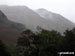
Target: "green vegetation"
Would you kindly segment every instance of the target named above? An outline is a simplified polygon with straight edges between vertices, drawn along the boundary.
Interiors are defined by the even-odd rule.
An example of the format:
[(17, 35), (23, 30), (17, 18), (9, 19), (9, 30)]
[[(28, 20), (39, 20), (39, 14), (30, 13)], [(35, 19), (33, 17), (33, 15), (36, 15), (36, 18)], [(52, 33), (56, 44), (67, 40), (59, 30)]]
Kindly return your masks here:
[(73, 30), (67, 30), (64, 32), (64, 36), (63, 36), (58, 32), (53, 30), (51, 31), (47, 30), (43, 30), (39, 33), (36, 34), (29, 30), (27, 30), (21, 33), (21, 35), (17, 40), (16, 46), (10, 45), (8, 45), (4, 44), (1, 40), (0, 43), (0, 56), (59, 56), (58, 53), (58, 52), (63, 51), (63, 52), (66, 51), (73, 51), (71, 52), (75, 51), (75, 47), (74, 49), (75, 45), (75, 29), (71, 29)]
[(66, 30), (64, 33), (64, 37), (63, 41), (62, 50), (60, 51), (65, 51), (72, 52), (70, 51), (75, 52), (75, 28), (71, 30)]
[(11, 56), (11, 55), (7, 50), (6, 46), (0, 39), (0, 56)]

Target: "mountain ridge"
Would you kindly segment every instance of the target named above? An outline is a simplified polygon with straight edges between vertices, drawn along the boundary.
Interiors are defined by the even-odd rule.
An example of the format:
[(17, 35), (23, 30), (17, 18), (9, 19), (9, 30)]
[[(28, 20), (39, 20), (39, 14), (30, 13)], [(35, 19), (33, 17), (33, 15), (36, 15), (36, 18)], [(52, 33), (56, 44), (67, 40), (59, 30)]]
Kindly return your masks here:
[[(68, 20), (64, 17), (58, 14), (56, 14), (52, 12), (52, 13), (48, 11), (46, 10), (48, 12), (46, 16), (45, 18), (40, 16), (39, 15), (38, 13), (29, 8), (25, 6), (26, 7), (22, 6), (23, 7), (19, 6), (21, 7), (15, 6), (7, 6), (3, 8), (0, 7), (0, 10), (1, 8), (2, 12), (4, 12), (4, 14), (9, 18), (7, 19), (11, 20), (15, 22), (18, 22), (23, 24), (29, 29), (34, 30), (32, 31), (37, 31), (37, 28), (38, 26), (44, 29), (49, 30), (55, 30), (59, 32), (63, 32), (62, 33), (67, 29), (73, 29), (71, 28), (75, 27), (73, 22), (72, 24), (72, 22)], [(52, 18), (51, 16), (48, 17), (47, 15), (51, 14), (50, 13), (52, 14)], [(41, 13), (41, 12), (40, 11), (40, 13)], [(46, 13), (45, 12), (45, 14), (46, 14)], [(50, 20), (47, 20), (48, 19)]]

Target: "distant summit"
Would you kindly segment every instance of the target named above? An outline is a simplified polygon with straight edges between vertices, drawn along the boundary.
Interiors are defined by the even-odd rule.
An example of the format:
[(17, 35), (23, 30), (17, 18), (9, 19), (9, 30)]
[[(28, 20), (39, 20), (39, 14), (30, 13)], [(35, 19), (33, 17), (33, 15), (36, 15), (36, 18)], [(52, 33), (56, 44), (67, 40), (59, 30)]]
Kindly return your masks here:
[(47, 17), (47, 19), (51, 17), (52, 18), (54, 13), (42, 8), (40, 10), (39, 8), (36, 12), (41, 16), (46, 19)]
[[(42, 9), (38, 9), (36, 12), (43, 18), (49, 21), (50, 23), (50, 25), (51, 23), (53, 28), (54, 28), (58, 31), (61, 32), (59, 31), (64, 31), (64, 29), (73, 29), (71, 28), (75, 27), (75, 24), (70, 21), (61, 15), (56, 13), (51, 12), (45, 9), (41, 8)], [(54, 27), (53, 27), (53, 26), (54, 26)]]

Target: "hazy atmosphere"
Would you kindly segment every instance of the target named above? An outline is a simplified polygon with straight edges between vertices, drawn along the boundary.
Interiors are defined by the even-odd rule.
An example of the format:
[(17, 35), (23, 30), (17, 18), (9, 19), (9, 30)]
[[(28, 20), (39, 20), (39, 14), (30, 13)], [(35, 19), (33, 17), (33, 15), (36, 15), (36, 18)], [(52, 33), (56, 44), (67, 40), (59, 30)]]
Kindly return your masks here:
[(61, 14), (62, 15), (75, 23), (75, 9), (74, 4), (75, 6), (75, 0), (0, 0), (0, 5), (23, 5), (27, 6), (32, 9), (35, 10), (40, 8), (44, 8), (50, 11)]
[(66, 55), (75, 56), (75, 27), (75, 5), (74, 7), (75, 3), (75, 0), (0, 0), (0, 56), (63, 56), (61, 55), (65, 56)]

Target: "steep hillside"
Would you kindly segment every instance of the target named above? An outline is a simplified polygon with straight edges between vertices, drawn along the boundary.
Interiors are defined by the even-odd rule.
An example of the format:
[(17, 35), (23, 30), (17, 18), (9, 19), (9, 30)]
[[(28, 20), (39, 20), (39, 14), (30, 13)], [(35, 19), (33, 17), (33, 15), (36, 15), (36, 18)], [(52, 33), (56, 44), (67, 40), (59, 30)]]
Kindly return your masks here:
[(17, 38), (20, 36), (20, 33), (17, 29), (16, 27), (15, 29), (10, 27), (11, 26), (12, 26), (10, 22), (7, 18), (3, 13), (3, 12), (0, 11), (0, 40), (2, 40), (6, 43), (12, 43), (10, 44), (16, 43)]
[(19, 31), (21, 31), (25, 30), (25, 25), (24, 25), (20, 23), (15, 22), (8, 20), (6, 15), (4, 15), (4, 14), (1, 10), (0, 12), (0, 24), (4, 24), (5, 25), (9, 28), (15, 29)]
[(16, 30), (7, 28), (5, 25), (0, 24), (0, 40), (2, 40), (6, 43), (13, 44), (15, 44), (17, 39), (20, 35), (20, 34), (21, 33)]
[(53, 28), (60, 32), (61, 30), (61, 32), (65, 30), (66, 29), (73, 29), (71, 28), (75, 27), (75, 24), (67, 19), (61, 15), (56, 13), (54, 13), (42, 8), (43, 9), (38, 9), (36, 12), (43, 18), (49, 21), (48, 22), (49, 24), (53, 24), (51, 26), (55, 25), (54, 26)]
[[(0, 9), (5, 13), (5, 15), (8, 17), (8, 19), (14, 21), (14, 22), (18, 22), (24, 24), (26, 26), (26, 28), (31, 29), (32, 31), (36, 31), (38, 26), (42, 28), (47, 29), (47, 30), (56, 30), (60, 32), (63, 33), (66, 29), (72, 29), (74, 27), (74, 23), (71, 22), (62, 16), (58, 14), (55, 13), (53, 13), (43, 9), (43, 10), (40, 10), (39, 14), (38, 12), (35, 12), (27, 7), (25, 6), (0, 6)], [(43, 13), (45, 11), (46, 13)], [(41, 15), (40, 14), (41, 14)], [(43, 14), (43, 15), (42, 14)], [(42, 15), (42, 16), (41, 16)]]
[(0, 8), (5, 14), (8, 18), (10, 20), (15, 21), (13, 22), (18, 22), (24, 24), (27, 28), (33, 30), (31, 31), (36, 31), (36, 27), (39, 26), (44, 27), (42, 28), (47, 28), (47, 23), (46, 25), (45, 20), (42, 19), (44, 18), (42, 18), (36, 13), (32, 10), (24, 6), (1, 6)]

